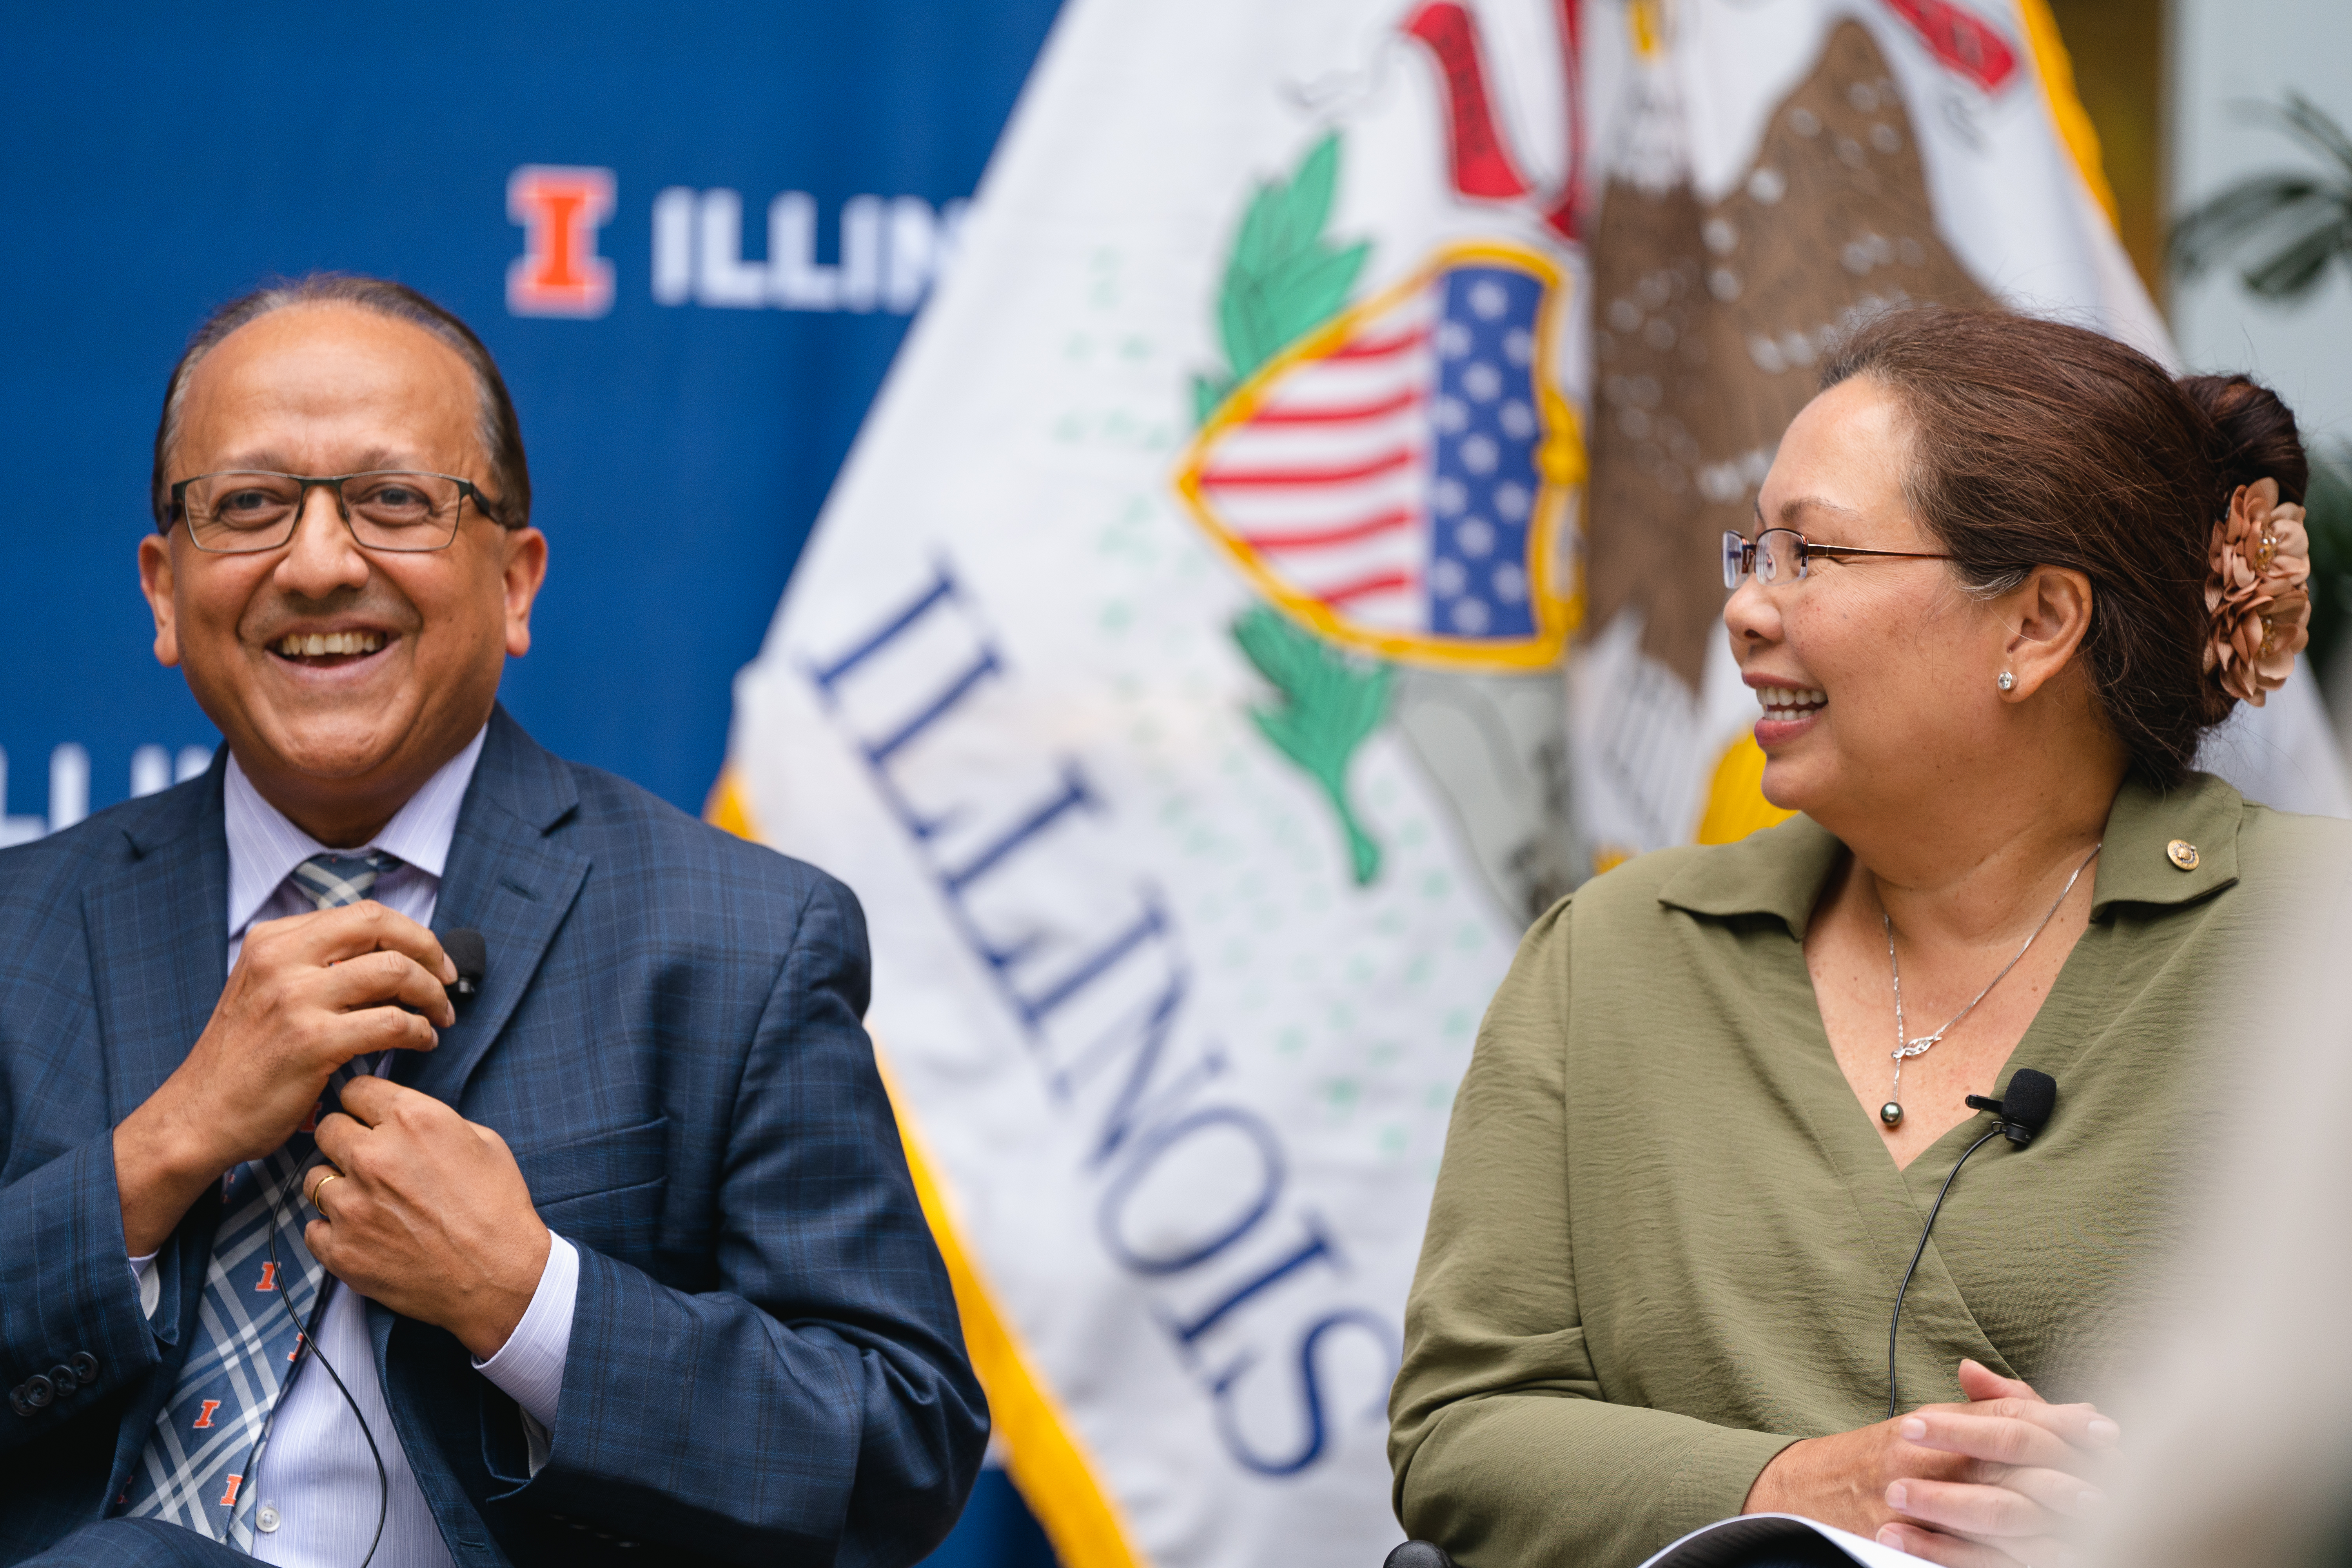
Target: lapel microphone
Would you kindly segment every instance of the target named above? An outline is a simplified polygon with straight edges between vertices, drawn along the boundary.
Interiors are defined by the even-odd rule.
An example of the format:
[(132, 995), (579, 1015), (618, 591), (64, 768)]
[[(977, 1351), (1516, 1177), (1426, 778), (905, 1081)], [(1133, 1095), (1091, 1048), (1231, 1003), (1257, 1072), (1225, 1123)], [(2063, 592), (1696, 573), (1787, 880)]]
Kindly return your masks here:
[(462, 928), (440, 933), (438, 937), (446, 953), (457, 972), (457, 979), (450, 990), (454, 997), (469, 998), (477, 994), (487, 970), (487, 944), (479, 930)]
[[(2000, 1121), (1995, 1131), (2021, 1148), (2027, 1146), (2048, 1121), (2053, 1110), (2058, 1088), (2053, 1079), (2037, 1070), (2021, 1068), (2012, 1077), (2007, 1096), (2002, 1100), (1969, 1094), (1964, 1101), (1970, 1109), (1994, 1114)], [(479, 945), (478, 933), (467, 932), (471, 935)]]
[(1895, 1363), (1901, 1309), (1910, 1281), (1918, 1266), (1942, 1204), (1968, 1159), (1995, 1137), (2006, 1137), (2020, 1150), (2030, 1144), (2053, 1113), (2058, 1090), (2054, 1079), (2038, 1070), (2020, 1068), (2011, 1077), (2007, 1093), (2001, 1100), (1969, 1094), (1964, 1101), (1973, 1110), (1993, 1114), (1997, 1124), (1969, 1145), (1955, 1163), (1930, 1210), (1913, 1257), (1898, 1289), (1889, 1329), (1888, 1370), (1889, 1399), (1886, 1417), (1893, 1419), (1898, 1411)]

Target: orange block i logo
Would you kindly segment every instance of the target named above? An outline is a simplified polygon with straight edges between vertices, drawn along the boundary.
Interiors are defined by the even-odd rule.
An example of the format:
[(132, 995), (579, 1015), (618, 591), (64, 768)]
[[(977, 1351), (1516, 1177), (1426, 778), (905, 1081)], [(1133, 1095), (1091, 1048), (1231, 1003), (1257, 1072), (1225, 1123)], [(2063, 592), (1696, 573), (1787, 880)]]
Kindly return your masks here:
[(605, 168), (524, 165), (513, 170), (507, 190), (509, 220), (526, 228), (526, 252), (509, 264), (507, 281), (508, 308), (515, 315), (597, 318), (610, 311), (615, 280), (611, 261), (597, 255), (597, 231), (615, 211), (616, 184), (614, 171)]

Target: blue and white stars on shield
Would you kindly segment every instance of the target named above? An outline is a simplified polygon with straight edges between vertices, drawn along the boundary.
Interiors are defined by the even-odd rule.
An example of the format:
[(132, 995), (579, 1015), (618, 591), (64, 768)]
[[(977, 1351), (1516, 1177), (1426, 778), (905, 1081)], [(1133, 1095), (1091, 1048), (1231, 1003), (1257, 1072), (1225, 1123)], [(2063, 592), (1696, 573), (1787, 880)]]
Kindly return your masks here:
[(1197, 517), (1275, 603), (1334, 639), (1380, 656), (1474, 668), (1527, 668), (1550, 662), (1572, 628), (1556, 560), (1569, 489), (1582, 478), (1582, 447), (1549, 372), (1550, 344), (1562, 289), (1559, 271), (1536, 251), (1478, 245), (1443, 251), (1412, 279), (1307, 334), (1240, 386), (1206, 421), (1177, 479)]

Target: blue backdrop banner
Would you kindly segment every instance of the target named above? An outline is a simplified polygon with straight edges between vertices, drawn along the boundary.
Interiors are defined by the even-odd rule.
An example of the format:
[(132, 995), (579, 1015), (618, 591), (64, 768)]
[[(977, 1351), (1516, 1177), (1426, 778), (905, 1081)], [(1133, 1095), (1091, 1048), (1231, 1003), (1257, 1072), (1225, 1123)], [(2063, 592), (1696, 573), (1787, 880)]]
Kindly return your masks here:
[(199, 766), (217, 739), (175, 672), (156, 667), (134, 566), (162, 384), (187, 334), (207, 310), (271, 276), (352, 269), (408, 281), (465, 316), (499, 356), (519, 406), (552, 565), (530, 658), (509, 668), (504, 700), (543, 742), (698, 810), (723, 759), (733, 674), (755, 654), (806, 531), (912, 314), (952, 257), (959, 219), (1054, 16), (1055, 0), (874, 0), (857, 6), (576, 4), (560, 9), (427, 2), (387, 11), (285, 5), (33, 8), (11, 17), (11, 87), (0, 111), (11, 232), (0, 266), (12, 321), (0, 388), (9, 508), (0, 522), (0, 844), (26, 838)]

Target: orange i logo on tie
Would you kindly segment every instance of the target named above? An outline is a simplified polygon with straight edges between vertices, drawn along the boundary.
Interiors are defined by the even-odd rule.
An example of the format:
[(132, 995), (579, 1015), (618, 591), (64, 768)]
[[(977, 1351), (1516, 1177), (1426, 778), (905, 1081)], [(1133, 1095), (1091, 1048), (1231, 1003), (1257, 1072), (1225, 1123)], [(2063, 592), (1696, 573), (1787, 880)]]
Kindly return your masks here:
[(263, 1262), (261, 1279), (255, 1288), (257, 1292), (268, 1292), (277, 1289), (277, 1278), (278, 1263), (272, 1260)]
[(213, 1416), (223, 1402), (215, 1399), (207, 1399), (203, 1401), (198, 1416), (192, 1424), (193, 1427), (198, 1429), (212, 1428), (214, 1425)]

